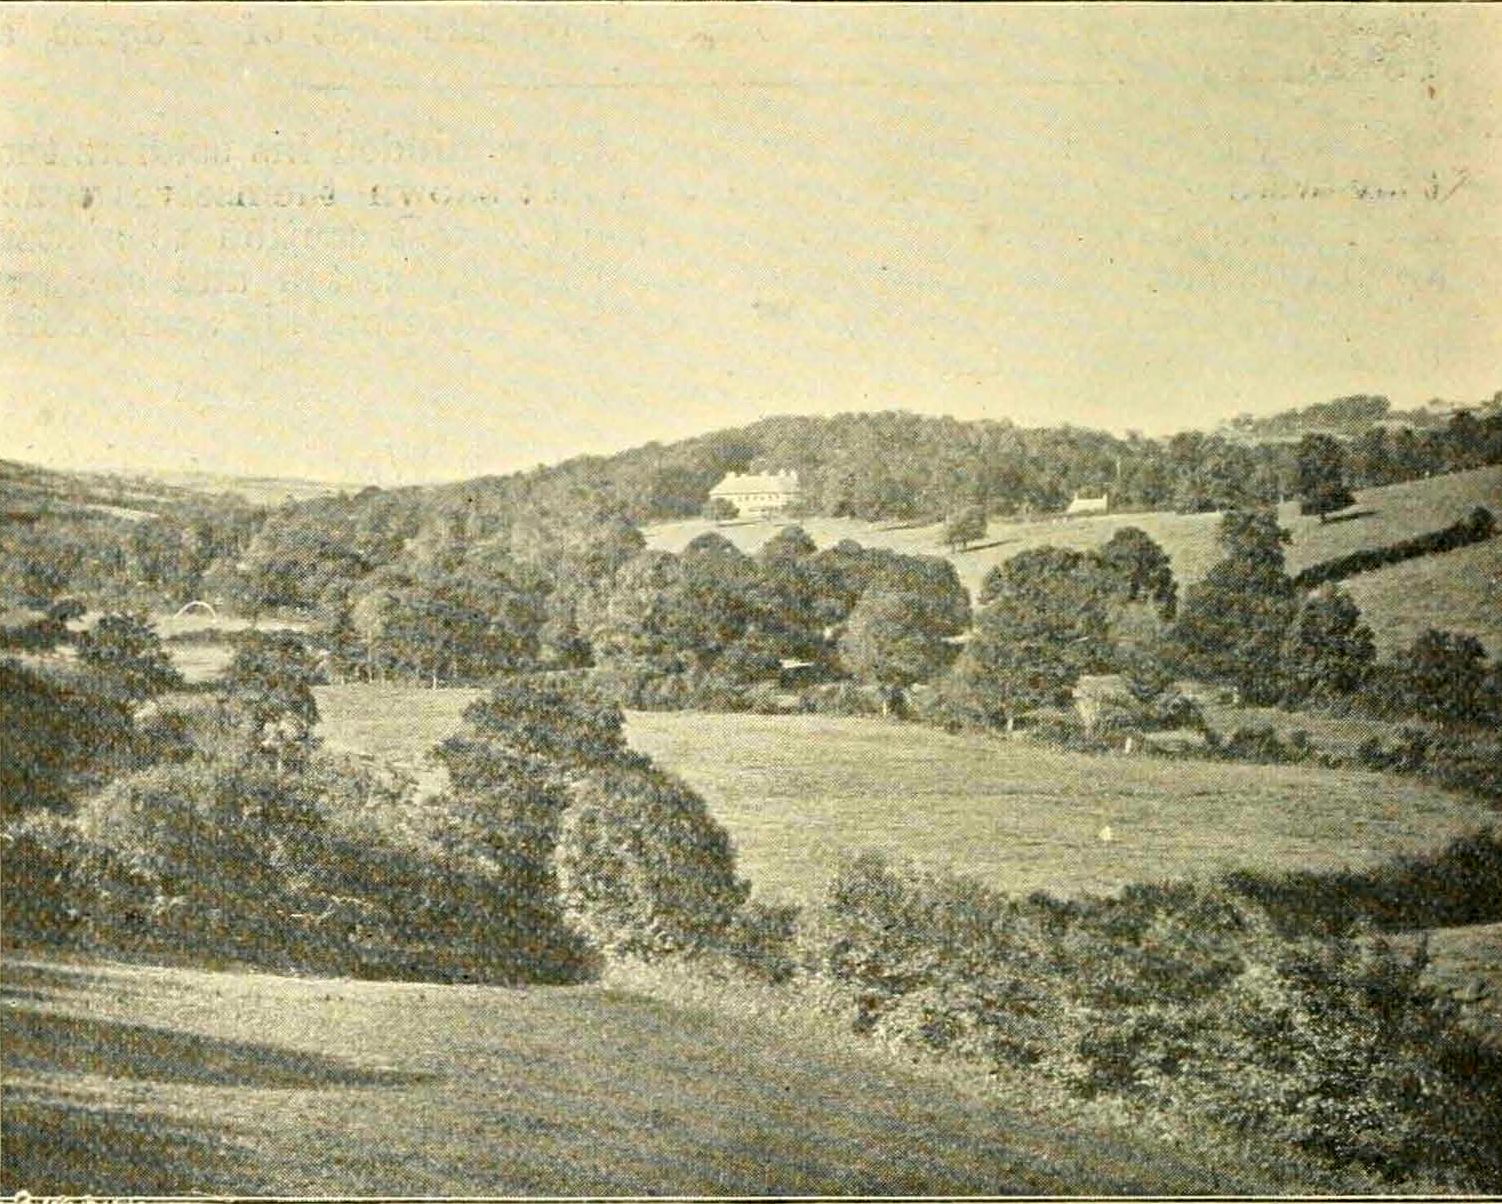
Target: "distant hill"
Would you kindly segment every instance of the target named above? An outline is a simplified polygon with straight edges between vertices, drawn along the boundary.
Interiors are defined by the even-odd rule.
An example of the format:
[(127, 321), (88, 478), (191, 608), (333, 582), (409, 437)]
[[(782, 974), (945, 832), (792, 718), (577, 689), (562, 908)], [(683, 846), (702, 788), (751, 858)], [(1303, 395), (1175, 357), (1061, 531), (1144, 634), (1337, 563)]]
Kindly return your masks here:
[(237, 495), (253, 505), (272, 506), (347, 492), (354, 493), (365, 486), (359, 483), (331, 482), (297, 478), (243, 476), (194, 471), (169, 471), (153, 470), (146, 475), (151, 479), (175, 487), (202, 493)]
[[(1009, 522), (993, 520), (985, 540), (965, 552), (953, 553), (942, 543), (942, 524), (894, 524), (819, 517), (718, 525), (703, 518), (660, 524), (645, 529), (649, 546), (677, 552), (697, 535), (713, 530), (750, 552), (783, 527), (796, 520), (822, 548), (847, 537), (869, 546), (949, 558), (973, 595), (989, 568), (1031, 548), (1049, 544), (1083, 550), (1100, 546), (1120, 527), (1132, 525), (1143, 529), (1169, 553), (1181, 586), (1202, 576), (1219, 555), (1215, 542), (1219, 513), (1179, 514), (1157, 511)], [(1383, 654), (1394, 652), (1426, 626), (1446, 627), (1475, 633), (1494, 654), (1502, 651), (1502, 537), (1472, 548), (1422, 559), (1353, 578), (1346, 584), (1376, 632)], [(1322, 524), (1315, 517), (1299, 515), (1296, 502), (1282, 505), (1279, 520), (1293, 533), (1287, 559), (1291, 572), (1356, 550), (1388, 544), (1447, 526), (1482, 504), (1502, 514), (1502, 465), (1357, 491), (1357, 503), (1343, 520)]]
[(1489, 400), (1458, 402), (1437, 399), (1408, 410), (1395, 410), (1386, 396), (1358, 394), (1265, 415), (1242, 414), (1221, 424), (1217, 431), (1227, 437), (1252, 440), (1294, 440), (1312, 432), (1353, 439), (1376, 425), (1392, 428), (1406, 427), (1418, 431), (1443, 427), (1458, 413), (1468, 412), (1479, 418), (1502, 413), (1502, 390), (1498, 390)]
[(28, 516), (63, 513), (95, 514), (130, 520), (150, 518), (185, 499), (189, 491), (144, 478), (97, 472), (62, 471), (8, 460), (0, 460), (0, 511), (8, 521), (25, 521)]

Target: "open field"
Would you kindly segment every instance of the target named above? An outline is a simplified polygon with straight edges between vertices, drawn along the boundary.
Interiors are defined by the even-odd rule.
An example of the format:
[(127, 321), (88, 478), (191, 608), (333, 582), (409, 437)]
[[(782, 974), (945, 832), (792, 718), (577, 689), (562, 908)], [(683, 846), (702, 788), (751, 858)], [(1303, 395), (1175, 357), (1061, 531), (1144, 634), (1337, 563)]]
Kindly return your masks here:
[(1418, 782), (1356, 771), (1085, 755), (984, 736), (954, 736), (930, 728), (859, 718), (632, 713), (630, 742), (697, 788), (736, 840), (743, 870), (762, 894), (803, 900), (819, 890), (842, 852), (870, 847), (970, 874), (1000, 889), (1022, 893), (1040, 889), (1062, 894), (1113, 890), (1126, 883), (1204, 874), (1231, 867), (1322, 868), (1376, 863), (1396, 853), (1434, 849), (1457, 835), (1497, 821), (1496, 812)]
[(321, 719), (319, 732), (326, 746), (336, 750), (364, 754), (401, 763), (415, 763), (434, 745), (460, 728), (464, 709), (487, 691), (477, 688), (445, 688), (436, 690), (410, 685), (350, 684), (315, 688)]
[[(1115, 889), (1124, 883), (1207, 872), (1231, 866), (1324, 867), (1370, 864), (1396, 853), (1432, 849), (1463, 832), (1497, 821), (1496, 812), (1419, 782), (1357, 771), (1083, 755), (995, 737), (950, 734), (923, 726), (863, 718), (636, 712), (629, 715), (630, 742), (697, 788), (736, 839), (743, 869), (763, 894), (805, 898), (819, 889), (842, 852), (872, 847), (975, 875), (1004, 890), (1073, 892)], [(318, 689), (324, 741), (331, 747), (411, 763), (460, 725), (463, 708), (482, 691), (351, 685)], [(1099, 839), (1108, 824), (1112, 840)]]
[[(813, 518), (798, 521), (821, 548), (845, 538), (906, 553), (948, 556), (972, 595), (988, 569), (1025, 550), (1049, 544), (1080, 549), (1099, 547), (1123, 526), (1137, 525), (1166, 549), (1181, 585), (1199, 578), (1219, 556), (1214, 540), (1219, 514), (1182, 515), (1158, 512), (1016, 522), (993, 521), (985, 542), (970, 550), (952, 555), (941, 541), (942, 525), (894, 526), (843, 519)], [(1387, 652), (1435, 622), (1477, 634), (1495, 652), (1502, 649), (1502, 596), (1498, 568), (1502, 561), (1502, 538), (1476, 548), (1426, 558), (1369, 575), (1406, 574), (1390, 582), (1356, 577), (1348, 583)], [(1279, 520), (1293, 532), (1287, 560), (1292, 571), (1364, 548), (1382, 546), (1450, 525), (1483, 504), (1502, 515), (1502, 467), (1497, 466), (1361, 491), (1348, 519), (1324, 524), (1297, 513), (1297, 503), (1285, 503)], [(696, 535), (714, 529), (747, 551), (755, 550), (790, 520), (717, 525), (704, 519), (659, 525), (646, 531), (650, 546), (679, 552)]]
[(1409, 645), (1428, 627), (1467, 632), (1479, 638), (1493, 658), (1502, 656), (1502, 536), (1445, 554), (1413, 560), (1351, 578), (1344, 584), (1374, 633), (1380, 655), (1390, 656)]
[(1181, 1193), (1267, 1192), (1273, 1185), (1219, 1157), (1213, 1172), (1198, 1152), (1177, 1153), (1144, 1137), (1017, 1111), (833, 1041), (819, 1044), (748, 1016), (728, 1017), (597, 987), (513, 989), (287, 978), (273, 975), (8, 959), (5, 967), (4, 1138), (0, 1190), (8, 1193), (374, 1195)]

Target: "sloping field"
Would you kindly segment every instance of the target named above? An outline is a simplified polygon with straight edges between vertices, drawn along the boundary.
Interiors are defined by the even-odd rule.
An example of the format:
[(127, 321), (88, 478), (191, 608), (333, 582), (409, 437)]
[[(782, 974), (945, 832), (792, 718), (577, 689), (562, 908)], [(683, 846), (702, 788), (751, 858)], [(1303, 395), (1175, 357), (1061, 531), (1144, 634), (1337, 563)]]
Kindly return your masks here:
[(1491, 656), (1502, 656), (1502, 536), (1486, 542), (1439, 555), (1414, 560), (1350, 578), (1345, 585), (1374, 632), (1380, 653), (1386, 657), (1409, 645), (1427, 627), (1467, 632), (1479, 638)]
[(1178, 1154), (1135, 1134), (1109, 1133), (1017, 1111), (832, 1043), (817, 1045), (747, 1016), (731, 1018), (600, 988), (509, 989), (389, 983), (10, 959), (5, 965), (4, 1130), (0, 1191), (46, 1194), (264, 1194), (310, 1196), (975, 1194), (986, 1193), (1197, 1194), (1268, 1191), (1272, 1185), (1230, 1164), (1207, 1170), (1202, 1150)]
[(1420, 783), (1366, 772), (1077, 754), (983, 736), (957, 736), (915, 725), (845, 717), (632, 713), (630, 742), (697, 788), (736, 840), (742, 869), (763, 895), (805, 900), (819, 891), (842, 853), (869, 847), (969, 874), (1008, 892), (1108, 892), (1128, 883), (1198, 875), (1233, 867), (1320, 868), (1373, 864), (1398, 853), (1434, 849), (1459, 834), (1496, 822), (1496, 812)]
[[(821, 548), (848, 537), (868, 545), (914, 554), (950, 556), (965, 585), (974, 592), (988, 569), (1020, 552), (1048, 544), (1083, 549), (1098, 547), (1121, 527), (1135, 524), (1167, 550), (1181, 584), (1200, 577), (1219, 555), (1214, 542), (1219, 514), (1183, 515), (1155, 512), (1019, 522), (993, 521), (985, 541), (973, 549), (951, 555), (941, 540), (942, 524), (901, 527), (842, 519), (812, 518), (798, 521)], [(1279, 517), (1294, 537), (1287, 554), (1291, 571), (1359, 549), (1387, 544), (1450, 525), (1481, 504), (1502, 511), (1502, 467), (1496, 466), (1359, 492), (1350, 518), (1325, 524), (1297, 513), (1297, 503), (1285, 503)], [(747, 551), (754, 551), (787, 523), (781, 520), (720, 526), (706, 520), (692, 520), (650, 527), (646, 532), (650, 546), (677, 552), (703, 531), (717, 531)]]

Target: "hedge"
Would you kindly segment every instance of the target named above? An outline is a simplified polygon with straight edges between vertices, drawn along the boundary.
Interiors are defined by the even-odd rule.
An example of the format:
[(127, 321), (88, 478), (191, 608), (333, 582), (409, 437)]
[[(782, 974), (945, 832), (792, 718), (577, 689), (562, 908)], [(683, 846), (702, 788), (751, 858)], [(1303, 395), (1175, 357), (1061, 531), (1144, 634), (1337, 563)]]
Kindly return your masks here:
[(1324, 584), (1343, 580), (1352, 576), (1428, 555), (1456, 550), (1492, 538), (1496, 528), (1494, 516), (1487, 508), (1478, 505), (1469, 516), (1445, 528), (1385, 546), (1365, 549), (1309, 566), (1293, 576), (1295, 586), (1302, 589), (1312, 589)]

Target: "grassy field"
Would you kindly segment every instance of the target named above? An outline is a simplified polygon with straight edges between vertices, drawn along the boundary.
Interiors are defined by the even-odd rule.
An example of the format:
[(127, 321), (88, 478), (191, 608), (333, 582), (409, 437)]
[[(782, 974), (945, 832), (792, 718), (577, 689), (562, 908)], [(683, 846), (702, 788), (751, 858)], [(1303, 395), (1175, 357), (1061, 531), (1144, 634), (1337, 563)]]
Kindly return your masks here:
[(1210, 1170), (1201, 1151), (1177, 1152), (1132, 1133), (1107, 1131), (991, 1101), (834, 1040), (821, 1044), (748, 1016), (723, 1017), (602, 987), (506, 990), (11, 959), (4, 966), (4, 1133), (0, 1191), (54, 1194), (490, 1195), (1060, 1193), (1141, 1194), (1268, 1192), (1274, 1185), (1222, 1156)]
[[(941, 539), (941, 525), (897, 526), (818, 517), (799, 521), (821, 548), (844, 538), (908, 553), (950, 556), (964, 584), (974, 593), (987, 570), (1020, 552), (1048, 544), (1081, 549), (1097, 548), (1122, 526), (1138, 525), (1166, 549), (1181, 585), (1199, 578), (1219, 556), (1214, 540), (1219, 514), (1181, 515), (1160, 512), (1007, 523), (993, 520), (988, 538), (975, 548), (951, 556)], [(1433, 557), (1352, 580), (1351, 587), (1387, 652), (1407, 642), (1426, 625), (1442, 625), (1478, 634), (1494, 653), (1502, 651), (1502, 539), (1477, 548)], [(1287, 560), (1292, 571), (1360, 549), (1385, 545), (1450, 525), (1481, 504), (1502, 513), (1502, 468), (1496, 466), (1359, 492), (1349, 518), (1325, 524), (1298, 514), (1295, 502), (1282, 506), (1279, 519), (1293, 533)], [(703, 519), (659, 525), (646, 531), (651, 546), (679, 552), (696, 535), (714, 529), (748, 551), (757, 548), (787, 523), (780, 521), (716, 525)]]
[(404, 763), (414, 763), (434, 745), (460, 728), (463, 712), (469, 703), (487, 692), (477, 688), (446, 688), (435, 690), (407, 685), (348, 684), (315, 688), (321, 719), (319, 732), (328, 747), (341, 751), (359, 753)]
[(1380, 655), (1390, 655), (1410, 645), (1415, 637), (1428, 627), (1467, 632), (1478, 637), (1493, 657), (1502, 656), (1502, 538), (1495, 538), (1482, 544), (1389, 567), (1349, 579), (1345, 585), (1374, 632)]
[(630, 715), (630, 742), (697, 788), (736, 840), (743, 870), (764, 894), (804, 900), (819, 889), (842, 852), (869, 847), (968, 873), (1007, 891), (1103, 892), (1131, 882), (1203, 874), (1229, 867), (1323, 868), (1370, 864), (1397, 853), (1434, 849), (1452, 837), (1496, 820), (1495, 812), (1413, 781), (1364, 772), (1075, 754), (996, 738), (952, 735), (922, 727), (855, 718), (639, 713)]
[[(744, 870), (764, 893), (803, 898), (820, 887), (842, 852), (871, 846), (977, 875), (1005, 890), (1108, 891), (1128, 882), (1241, 866), (1318, 867), (1373, 863), (1394, 853), (1433, 849), (1455, 835), (1497, 820), (1493, 811), (1417, 782), (1355, 771), (1083, 755), (1017, 742), (870, 719), (814, 716), (759, 716), (692, 713), (631, 713), (630, 742), (699, 789), (736, 839)], [(411, 763), (461, 724), (462, 711), (479, 690), (350, 685), (318, 689), (324, 741), (332, 748)]]

